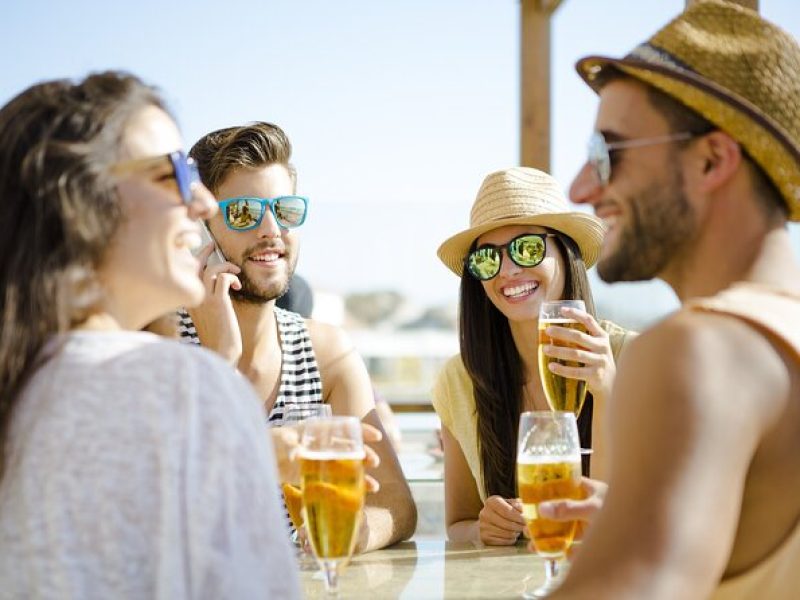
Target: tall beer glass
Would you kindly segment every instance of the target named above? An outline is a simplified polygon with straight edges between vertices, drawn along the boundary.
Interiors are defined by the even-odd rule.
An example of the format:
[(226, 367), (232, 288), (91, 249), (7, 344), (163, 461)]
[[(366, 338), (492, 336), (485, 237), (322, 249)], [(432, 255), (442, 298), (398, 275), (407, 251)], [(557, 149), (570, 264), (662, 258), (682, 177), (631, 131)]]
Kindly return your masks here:
[[(291, 539), (299, 549), (300, 544), (298, 532), (304, 523), (302, 508), (302, 494), (299, 481), (283, 481), (281, 485), (285, 504), (294, 529)], [(324, 418), (332, 416), (330, 404), (318, 403), (306, 403), (290, 406), (286, 411), (283, 418), (283, 426), (297, 428), (298, 435), (302, 435), (302, 423), (310, 418)], [(297, 554), (299, 569), (304, 570), (315, 570), (316, 563), (300, 549)]]
[(337, 594), (339, 571), (349, 559), (353, 551), (361, 519), (365, 493), (364, 472), (365, 451), (363, 445), (360, 422), (357, 418), (337, 416), (325, 419), (309, 419), (304, 426), (300, 455), (303, 509), (307, 531), (313, 552), (325, 576), (326, 590), (331, 594)]
[[(538, 329), (539, 333), (538, 358), (539, 371), (547, 401), (553, 411), (571, 411), (578, 417), (586, 396), (586, 382), (582, 380), (572, 379), (555, 374), (548, 368), (548, 364), (553, 362), (572, 367), (582, 366), (582, 363), (550, 357), (543, 353), (542, 346), (547, 344), (566, 345), (561, 342), (555, 342), (546, 333), (546, 329), (551, 326), (556, 326), (588, 332), (584, 325), (561, 314), (561, 309), (565, 307), (586, 310), (583, 300), (561, 300), (542, 302), (540, 309)], [(577, 347), (573, 343), (566, 346)]]
[(523, 505), (523, 514), (536, 552), (545, 559), (545, 583), (538, 588), (524, 594), (526, 598), (544, 598), (558, 586), (560, 566), (573, 540), (576, 529), (577, 521), (563, 522), (540, 518), (537, 509), (539, 503), (546, 500), (563, 499), (577, 499), (581, 497), (581, 468), (579, 439), (575, 415), (570, 412), (537, 411), (524, 413), (520, 416), (517, 461), (517, 481), (519, 496)]

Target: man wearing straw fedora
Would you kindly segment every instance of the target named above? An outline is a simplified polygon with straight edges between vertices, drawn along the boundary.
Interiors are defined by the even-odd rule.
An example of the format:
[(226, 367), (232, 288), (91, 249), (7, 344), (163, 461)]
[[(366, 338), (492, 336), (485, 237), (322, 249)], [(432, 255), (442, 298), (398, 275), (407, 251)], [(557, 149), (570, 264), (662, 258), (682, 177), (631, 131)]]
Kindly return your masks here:
[[(608, 492), (567, 579), (554, 598), (796, 598), (800, 584), (800, 267), (794, 259), (786, 222), (800, 220), (800, 47), (795, 39), (754, 12), (722, 0), (698, 2), (621, 60), (592, 56), (578, 61), (578, 72), (599, 95), (600, 102), (588, 160), (572, 184), (572, 200), (591, 204), (608, 227), (597, 269), (605, 281), (664, 279), (675, 291), (684, 307), (633, 341), (621, 360), (611, 400), (611, 468)], [(561, 504), (549, 508), (563, 516), (582, 507)]]

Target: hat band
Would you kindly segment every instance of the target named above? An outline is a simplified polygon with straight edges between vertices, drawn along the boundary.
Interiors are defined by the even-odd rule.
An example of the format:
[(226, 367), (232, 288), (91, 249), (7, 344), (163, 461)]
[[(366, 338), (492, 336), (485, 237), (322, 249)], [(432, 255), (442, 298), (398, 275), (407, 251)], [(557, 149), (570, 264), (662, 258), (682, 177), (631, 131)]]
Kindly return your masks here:
[[(726, 103), (746, 116), (769, 133), (779, 141), (796, 161), (800, 164), (800, 148), (795, 147), (791, 141), (774, 123), (747, 103), (743, 102), (729, 90), (711, 84), (703, 75), (690, 70), (677, 69), (667, 64), (655, 64), (646, 60), (634, 59), (621, 59), (618, 64), (623, 67), (645, 69), (692, 86)], [(680, 101), (681, 99), (671, 94), (664, 92)], [(705, 117), (713, 121), (708, 115), (702, 115)], [(695, 109), (691, 109), (701, 114)]]
[(657, 47), (648, 42), (644, 42), (632, 50), (624, 59), (636, 59), (655, 64), (660, 64), (696, 73), (690, 66), (678, 59), (667, 51), (662, 48)]

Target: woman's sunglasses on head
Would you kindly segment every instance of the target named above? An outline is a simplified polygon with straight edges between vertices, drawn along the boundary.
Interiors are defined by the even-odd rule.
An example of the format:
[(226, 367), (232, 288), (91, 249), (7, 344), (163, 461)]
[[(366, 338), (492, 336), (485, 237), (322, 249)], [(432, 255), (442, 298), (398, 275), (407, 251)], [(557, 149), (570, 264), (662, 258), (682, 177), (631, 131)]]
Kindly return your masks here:
[(152, 169), (157, 167), (162, 163), (168, 163), (172, 170), (172, 175), (175, 179), (183, 204), (191, 204), (193, 197), (193, 187), (200, 182), (198, 170), (194, 160), (190, 158), (182, 151), (176, 151), (163, 155), (125, 161), (114, 164), (111, 169), (114, 174), (120, 176)]
[(556, 237), (555, 234), (543, 233), (530, 233), (518, 236), (503, 245), (484, 244), (469, 253), (465, 261), (465, 265), (470, 275), (481, 281), (486, 281), (492, 279), (500, 272), (504, 249), (511, 260), (517, 265), (524, 268), (529, 268), (539, 265), (544, 259), (546, 255), (546, 244), (545, 239), (549, 237)]
[(245, 231), (253, 229), (260, 225), (268, 209), (281, 229), (290, 229), (298, 227), (304, 223), (307, 215), (308, 199), (304, 197), (291, 195), (272, 198), (244, 197), (236, 197), (223, 200), (218, 203), (226, 225), (230, 229), (236, 231)]

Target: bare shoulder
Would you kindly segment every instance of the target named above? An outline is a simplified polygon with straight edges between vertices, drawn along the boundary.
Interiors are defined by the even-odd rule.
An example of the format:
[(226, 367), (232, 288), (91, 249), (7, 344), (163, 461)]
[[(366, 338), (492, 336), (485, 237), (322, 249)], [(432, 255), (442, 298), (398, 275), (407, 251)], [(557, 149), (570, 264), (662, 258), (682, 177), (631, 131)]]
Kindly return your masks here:
[(311, 319), (305, 319), (306, 324), (320, 369), (339, 360), (344, 356), (356, 352), (354, 344), (349, 335), (340, 327)]
[(630, 341), (619, 370), (620, 386), (648, 390), (647, 394), (668, 398), (670, 410), (686, 410), (696, 416), (703, 413), (718, 418), (727, 415), (757, 415), (765, 426), (780, 415), (788, 398), (791, 385), (791, 373), (784, 356), (764, 334), (740, 319), (726, 315), (680, 311)]
[(309, 319), (306, 322), (316, 357), (323, 385), (323, 393), (327, 402), (331, 404), (334, 414), (352, 414), (361, 418), (374, 408), (374, 399), (372, 387), (366, 367), (350, 337), (341, 328)]

